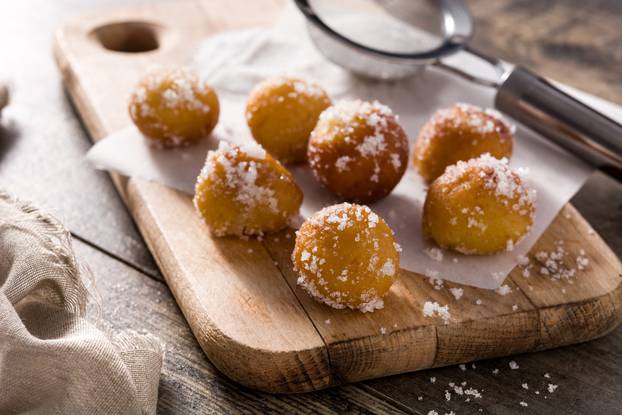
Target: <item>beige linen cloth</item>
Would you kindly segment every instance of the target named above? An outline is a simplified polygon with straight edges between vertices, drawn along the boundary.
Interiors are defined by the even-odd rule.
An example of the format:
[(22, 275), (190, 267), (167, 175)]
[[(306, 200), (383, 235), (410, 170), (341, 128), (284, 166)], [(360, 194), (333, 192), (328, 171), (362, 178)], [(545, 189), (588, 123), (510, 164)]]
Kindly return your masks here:
[(31, 414), (155, 414), (159, 379), (162, 362), (162, 349), (156, 337), (130, 332), (109, 336), (84, 319), (88, 293), (81, 279), (81, 271), (72, 252), (69, 234), (55, 219), (33, 207), (0, 192), (0, 414), (26, 413)]

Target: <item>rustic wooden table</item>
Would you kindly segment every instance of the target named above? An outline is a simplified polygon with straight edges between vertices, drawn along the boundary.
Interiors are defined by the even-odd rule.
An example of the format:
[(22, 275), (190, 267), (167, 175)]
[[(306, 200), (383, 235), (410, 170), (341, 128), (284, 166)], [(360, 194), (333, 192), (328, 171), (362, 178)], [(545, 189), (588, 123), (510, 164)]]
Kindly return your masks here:
[[(427, 414), (431, 410), (443, 413), (585, 413), (612, 414), (622, 412), (622, 326), (603, 339), (555, 350), (480, 362), (466, 368), (450, 367), (395, 376), (303, 395), (282, 396), (259, 393), (233, 383), (218, 372), (203, 355), (168, 290), (152, 258), (106, 174), (92, 170), (82, 157), (91, 144), (72, 108), (51, 57), (52, 31), (67, 17), (97, 7), (127, 5), (127, 0), (0, 1), (0, 78), (10, 79), (14, 85), (13, 100), (0, 122), (0, 187), (19, 197), (33, 201), (55, 213), (74, 234), (74, 246), (81, 260), (90, 266), (95, 276), (94, 294), (101, 304), (101, 311), (91, 310), (92, 319), (111, 329), (128, 328), (156, 333), (167, 345), (160, 385), (158, 410), (162, 413), (404, 413)], [(505, 59), (526, 64), (546, 75), (622, 105), (622, 3), (616, 0), (564, 1), (508, 0), (498, 1), (472, 0), (470, 4), (477, 21), (476, 46)], [(622, 185), (597, 172), (572, 201), (618, 255), (622, 257)], [(453, 397), (448, 402), (444, 396), (449, 382), (463, 383), (480, 391), (482, 398)], [(520, 366), (514, 371), (508, 365), (512, 359)], [(550, 394), (549, 383), (559, 387)]]

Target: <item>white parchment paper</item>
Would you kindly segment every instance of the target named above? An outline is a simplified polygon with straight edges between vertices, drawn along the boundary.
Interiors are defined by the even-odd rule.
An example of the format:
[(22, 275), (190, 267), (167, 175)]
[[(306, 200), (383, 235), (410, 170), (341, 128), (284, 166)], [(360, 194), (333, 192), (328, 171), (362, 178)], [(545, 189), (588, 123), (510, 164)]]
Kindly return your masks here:
[[(221, 119), (212, 136), (196, 146), (175, 150), (160, 150), (149, 147), (133, 126), (112, 134), (95, 145), (86, 156), (97, 167), (160, 182), (193, 195), (195, 179), (203, 165), (208, 149), (216, 148), (219, 139), (238, 143), (252, 140), (244, 119), (244, 105), (249, 92), (258, 82), (270, 76), (283, 73), (300, 76), (321, 83), (333, 99), (346, 98), (376, 99), (392, 108), (413, 143), (421, 127), (436, 109), (449, 106), (457, 102), (466, 102), (484, 107), (492, 107), (494, 91), (464, 81), (430, 67), (412, 79), (393, 82), (375, 82), (362, 80), (324, 59), (314, 48), (307, 37), (302, 17), (289, 10), (286, 17), (272, 29), (256, 29), (222, 33), (205, 40), (195, 56), (195, 64), (202, 75), (218, 92), (221, 104)], [(386, 198), (371, 205), (372, 209), (384, 218), (396, 232), (396, 236), (403, 249), (401, 268), (434, 277), (483, 288), (494, 289), (499, 287), (507, 275), (516, 265), (518, 256), (526, 254), (563, 206), (582, 185), (593, 170), (581, 161), (519, 125), (515, 137), (515, 145), (511, 166), (529, 168), (531, 184), (537, 191), (538, 198), (535, 223), (532, 232), (512, 251), (490, 256), (467, 256), (445, 252), (441, 261), (431, 258), (425, 250), (434, 246), (423, 240), (421, 233), (421, 211), (426, 192), (423, 183), (411, 167), (394, 191)], [(338, 200), (315, 181), (308, 167), (289, 167), (305, 195), (301, 213), (305, 217)], [(575, 90), (564, 88), (573, 95), (615, 119), (622, 120), (622, 108)], [(449, 60), (472, 72), (493, 75), (490, 68), (466, 54), (457, 54)]]

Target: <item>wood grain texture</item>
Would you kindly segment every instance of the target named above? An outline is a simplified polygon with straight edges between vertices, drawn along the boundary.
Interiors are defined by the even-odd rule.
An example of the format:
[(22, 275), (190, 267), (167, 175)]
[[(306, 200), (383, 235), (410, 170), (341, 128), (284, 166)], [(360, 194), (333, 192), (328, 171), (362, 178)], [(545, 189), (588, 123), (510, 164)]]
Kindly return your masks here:
[[(622, 369), (617, 362), (622, 356), (622, 331), (618, 329), (610, 335), (595, 341), (548, 351), (482, 361), (465, 365), (463, 371), (458, 365), (368, 381), (365, 385), (382, 392), (408, 407), (415, 408), (422, 415), (433, 409), (442, 414), (453, 410), (458, 414), (513, 414), (517, 413), (542, 414), (619, 414), (619, 399), (622, 389), (619, 379), (622, 374)], [(483, 397), (467, 400), (468, 396), (461, 396), (452, 391), (449, 383), (459, 385), (466, 381), (465, 389), (471, 387), (479, 391)], [(559, 386), (552, 394), (548, 392), (548, 383)], [(519, 368), (513, 371), (508, 364), (513, 360)], [(451, 399), (446, 401), (445, 390), (451, 390)], [(520, 401), (527, 403), (528, 407), (521, 407)], [(530, 389), (523, 389), (523, 383)]]
[[(619, 413), (619, 402), (622, 392), (622, 367), (619, 363), (622, 358), (622, 328), (618, 327), (614, 332), (596, 341), (515, 357), (521, 368), (516, 371), (508, 370), (508, 359), (494, 359), (477, 363), (477, 369), (464, 372), (455, 367), (423, 371), (365, 382), (369, 386), (406, 405), (415, 408), (424, 415), (433, 408), (439, 412), (511, 414), (515, 413), (614, 414)], [(480, 49), (509, 61), (520, 62), (545, 75), (622, 105), (622, 73), (611, 69), (620, 66), (622, 30), (620, 23), (620, 2), (613, 0), (583, 2), (571, 1), (555, 1), (505, 0), (492, 2), (483, 0), (469, 0), (468, 3), (476, 19), (476, 33), (473, 43)], [(573, 199), (572, 203), (604, 239), (618, 256), (622, 256), (622, 184), (600, 173), (595, 173)], [(485, 389), (484, 398), (468, 403), (455, 397), (448, 403), (442, 394), (450, 381), (456, 382), (467, 381), (470, 386)], [(534, 386), (542, 387), (544, 373), (551, 373), (553, 384), (560, 384), (557, 393), (551, 396), (535, 395)], [(549, 36), (540, 37), (532, 34), (544, 31), (553, 34), (564, 53), (563, 59), (556, 53), (549, 53), (551, 41)], [(531, 388), (530, 392), (523, 390), (521, 385), (525, 381)], [(518, 404), (523, 399), (530, 407), (524, 408)], [(500, 377), (490, 373), (495, 369), (500, 369)], [(438, 379), (433, 385), (429, 380), (433, 376)], [(585, 54), (590, 54), (591, 60), (585, 60)], [(520, 10), (521, 18), (517, 17), (516, 10)], [(570, 31), (574, 36), (565, 36)]]
[[(219, 368), (241, 383), (258, 388), (291, 392), (327, 387), (330, 383), (328, 359), (322, 341), (260, 243), (210, 238), (197, 217), (187, 196), (158, 184), (113, 175), (113, 180), (134, 215), (145, 238), (199, 341), (208, 355)], [(56, 55), (59, 66), (87, 127), (95, 139), (101, 138), (107, 133), (128, 124), (126, 97), (138, 78), (156, 62), (186, 62), (197, 42), (213, 30), (197, 2), (158, 3), (133, 11), (123, 9), (76, 20), (58, 33)], [(95, 28), (126, 20), (155, 22), (160, 29), (158, 54), (151, 52), (132, 54), (106, 50), (101, 47), (101, 39), (93, 35)], [(102, 74), (115, 72), (118, 67), (126, 68), (123, 77), (83, 77), (75, 70), (82, 67), (95, 68)], [(58, 53), (70, 44), (75, 54), (67, 55)], [(226, 14), (232, 11), (230, 7), (221, 11)], [(76, 46), (73, 39), (81, 39)], [(249, 315), (258, 317), (249, 321)], [(79, 57), (79, 62), (71, 62)]]
[(343, 413), (364, 414), (402, 413), (399, 409), (368, 392), (355, 386), (351, 386), (303, 395), (272, 395), (249, 390), (221, 375), (217, 368), (205, 358), (204, 354), (189, 328), (166, 285), (150, 278), (142, 273), (75, 239), (73, 245), (79, 261), (93, 270), (93, 278), (89, 290), (93, 294), (86, 317), (105, 330), (131, 329), (142, 332), (146, 331), (157, 335), (164, 344), (164, 361), (159, 390), (158, 413), (261, 413), (266, 414), (299, 413), (337, 414)]
[[(275, 405), (272, 396), (241, 388), (218, 372), (206, 359), (165, 286), (153, 283), (147, 276), (118, 262), (115, 257), (140, 269), (141, 258), (150, 256), (106, 174), (94, 173), (82, 163), (81, 158), (90, 143), (62, 93), (61, 82), (49, 52), (52, 31), (68, 16), (94, 8), (127, 6), (128, 0), (58, 0), (52, 1), (0, 2), (0, 28), (3, 57), (0, 78), (12, 79), (14, 86), (13, 102), (0, 120), (0, 185), (50, 208), (65, 219), (67, 225), (94, 246), (114, 254), (114, 258), (78, 243), (78, 252), (94, 271), (103, 303), (101, 323), (112, 327), (151, 331), (166, 339), (167, 347), (159, 394), (158, 413), (392, 413), (396, 410), (384, 403), (389, 400), (409, 413), (426, 414), (433, 408), (442, 414), (452, 410), (458, 413), (617, 414), (622, 396), (622, 326), (603, 338), (586, 343), (513, 357), (521, 365), (518, 371), (509, 370), (507, 357), (477, 362), (477, 368), (463, 372), (456, 366), (409, 373), (303, 395), (276, 396), (281, 403)], [(504, 24), (512, 17), (511, 4), (517, 3), (535, 13), (548, 6), (551, 10), (570, 2), (507, 0), (494, 1), (469, 0), (478, 23), (476, 39), (478, 47), (514, 60), (526, 62), (532, 54), (529, 49), (514, 47), (487, 33), (503, 32), (518, 37), (528, 24)], [(622, 255), (622, 184), (596, 173), (571, 201), (618, 255)], [(622, 83), (622, 75), (605, 65), (582, 62), (580, 48), (573, 46), (563, 61), (543, 53), (528, 63), (538, 71), (551, 68), (546, 75), (622, 104), (622, 89), (609, 86)], [(618, 0), (584, 2), (592, 13), (585, 15), (582, 8), (564, 7), (561, 18), (547, 12), (537, 25), (548, 26), (552, 21), (561, 22), (560, 37), (564, 30), (580, 29), (584, 42), (592, 42), (591, 54), (600, 62), (620, 56), (621, 42), (608, 42), (595, 27), (599, 21), (614, 18)], [(483, 391), (484, 398), (467, 403), (454, 397), (448, 403), (443, 395), (449, 381), (463, 381)], [(545, 387), (543, 374), (548, 372), (559, 389), (547, 398), (534, 393), (534, 386)], [(546, 39), (533, 38), (529, 48), (538, 48)], [(40, 174), (19, 174), (36, 164)], [(498, 4), (507, 12), (490, 13), (490, 7)], [(54, 150), (64, 162), (47, 157)], [(532, 391), (524, 391), (520, 385), (527, 381)], [(352, 391), (359, 388), (367, 390), (362, 396)], [(519, 406), (521, 399), (529, 403), (528, 409)], [(490, 372), (495, 368), (501, 371), (496, 377)], [(618, 37), (622, 37), (622, 27), (618, 27)], [(430, 383), (430, 377), (437, 377), (436, 383)], [(369, 396), (381, 398), (368, 401)]]
[[(268, 391), (297, 392), (324, 388), (328, 386), (391, 374), (558, 346), (601, 336), (619, 324), (622, 311), (613, 305), (620, 294), (620, 262), (599, 238), (587, 239), (584, 248), (587, 256), (596, 258), (594, 265), (581, 274), (586, 278), (564, 295), (554, 294), (558, 284), (542, 277), (533, 283), (539, 289), (525, 290), (517, 270), (511, 277), (512, 292), (504, 297), (484, 290), (466, 289), (462, 300), (456, 301), (447, 289), (436, 290), (420, 276), (404, 271), (400, 282), (392, 288), (385, 309), (366, 316), (356, 312), (333, 310), (314, 302), (297, 288), (289, 257), (293, 238), (273, 237), (263, 242), (211, 238), (194, 213), (188, 197), (158, 184), (112, 176), (139, 226), (199, 342), (212, 361), (227, 375), (245, 385)], [(147, 68), (155, 63), (185, 62), (199, 40), (213, 31), (269, 22), (279, 9), (275, 2), (253, 3), (256, 13), (237, 2), (220, 8), (218, 3), (159, 3), (141, 8), (104, 12), (67, 23), (57, 35), (55, 54), (71, 94), (92, 136), (96, 139), (129, 123), (124, 101), (131, 87)], [(153, 26), (160, 46), (157, 51), (133, 54), (102, 49), (101, 27), (122, 21), (147, 22)], [(570, 207), (554, 223), (541, 239), (537, 249), (552, 249), (556, 240), (572, 235), (584, 237), (593, 231), (582, 217)], [(430, 300), (450, 305), (453, 317), (449, 325), (421, 316), (424, 302)], [(124, 67), (123, 76), (109, 77), (119, 67)], [(564, 318), (564, 324), (558, 326), (556, 318)], [(252, 20), (237, 19), (241, 14)], [(477, 298), (486, 306), (476, 305)]]
[(571, 85), (622, 105), (622, 79), (616, 69), (622, 65), (622, 34), (620, 30), (622, 10), (622, 3), (617, 1), (599, 0), (586, 1), (578, 0), (554, 1), (507, 0), (501, 1), (469, 0), (469, 6), (475, 18), (476, 28), (474, 43), (481, 48), (508, 61), (520, 63), (533, 68), (543, 75)]
[[(231, 377), (243, 384), (260, 389), (294, 392), (327, 387), (330, 382), (329, 362), (322, 340), (288, 287), (261, 243), (256, 240), (245, 241), (235, 238), (211, 238), (194, 210), (190, 199), (185, 195), (157, 184), (131, 180), (128, 189), (128, 204), (141, 228), (160, 266), (165, 272), (166, 279), (199, 342), (214, 364)], [(184, 232), (161, 232), (161, 229), (185, 229)]]
[[(159, 271), (135, 226), (131, 217), (124, 207), (107, 174), (90, 168), (83, 156), (92, 143), (76, 117), (63, 89), (63, 85), (50, 53), (51, 40), (55, 29), (72, 14), (83, 13), (92, 6), (92, 2), (50, 2), (46, 0), (0, 1), (0, 48), (2, 55), (0, 69), (0, 79), (9, 81), (12, 89), (11, 104), (3, 110), (0, 125), (0, 187), (17, 196), (27, 198), (54, 212), (73, 233), (155, 277), (161, 278)], [(101, 7), (110, 6), (114, 1), (104, 0), (98, 2)], [(124, 4), (138, 3), (134, 0)], [(34, 17), (33, 10), (38, 10)]]

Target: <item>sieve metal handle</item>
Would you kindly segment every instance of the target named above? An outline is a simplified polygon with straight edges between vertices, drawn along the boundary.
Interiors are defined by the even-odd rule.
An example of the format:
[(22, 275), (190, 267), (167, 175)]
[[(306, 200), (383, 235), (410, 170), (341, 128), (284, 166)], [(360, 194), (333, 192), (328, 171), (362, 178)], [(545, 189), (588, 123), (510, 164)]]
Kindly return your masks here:
[(557, 88), (549, 82), (521, 66), (516, 66), (513, 70), (509, 71), (499, 85), (495, 100), (496, 108), (567, 149), (584, 160), (617, 178), (622, 180), (622, 125), (580, 102)]

